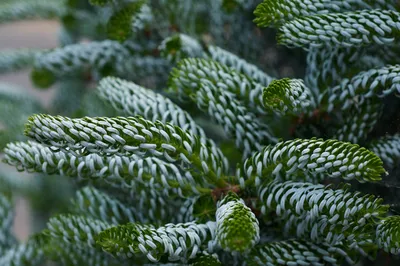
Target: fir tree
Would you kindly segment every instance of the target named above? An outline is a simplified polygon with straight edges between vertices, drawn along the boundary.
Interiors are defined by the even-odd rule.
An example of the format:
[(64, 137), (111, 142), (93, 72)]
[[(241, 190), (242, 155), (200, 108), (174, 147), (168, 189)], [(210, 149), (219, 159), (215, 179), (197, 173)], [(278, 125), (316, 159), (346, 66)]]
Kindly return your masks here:
[[(51, 261), (64, 265), (341, 265), (367, 260), (379, 260), (378, 252), (384, 251), (394, 256), (400, 253), (400, 218), (387, 198), (372, 191), (362, 191), (364, 184), (382, 185), (398, 165), (400, 158), (399, 134), (379, 135), (378, 124), (385, 119), (385, 101), (400, 91), (399, 65), (393, 64), (399, 58), (400, 18), (395, 1), (337, 0), (290, 1), (286, 0), (245, 1), (235, 0), (160, 0), (138, 1), (118, 0), (62, 1), (17, 0), (0, 4), (0, 23), (28, 18), (59, 18), (62, 24), (60, 47), (50, 50), (12, 50), (0, 54), (0, 73), (32, 66), (31, 77), (36, 86), (43, 89), (55, 84), (57, 92), (52, 107), (45, 109), (36, 101), (14, 92), (11, 86), (5, 84), (0, 91), (0, 118), (5, 127), (0, 129), (0, 144), (4, 149), (3, 161), (17, 169), (39, 175), (28, 184), (1, 172), (0, 205), (0, 265), (43, 265)], [(11, 233), (14, 193), (24, 193), (33, 197), (56, 198), (58, 204), (43, 230), (31, 236), (26, 243), (18, 243)], [(262, 27), (276, 28), (278, 44), (304, 50), (307, 72), (303, 78), (266, 73), (260, 57), (271, 33)], [(67, 188), (76, 191), (69, 203), (65, 204), (57, 192)], [(53, 187), (44, 176), (49, 176), (57, 183)], [(46, 188), (55, 194), (42, 195)], [(90, 42), (79, 42), (86, 37)]]

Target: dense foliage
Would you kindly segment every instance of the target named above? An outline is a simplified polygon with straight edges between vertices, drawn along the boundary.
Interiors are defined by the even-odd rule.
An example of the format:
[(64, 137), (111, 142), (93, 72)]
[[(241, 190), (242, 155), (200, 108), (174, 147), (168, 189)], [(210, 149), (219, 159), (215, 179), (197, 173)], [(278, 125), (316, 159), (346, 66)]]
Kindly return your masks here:
[[(60, 46), (49, 50), (11, 50), (0, 53), (0, 73), (32, 67), (31, 79), (38, 88), (56, 90), (52, 106), (47, 109), (6, 83), (0, 85), (0, 145), (4, 150), (3, 161), (21, 171), (36, 174), (25, 181), (16, 174), (1, 171), (0, 204), (0, 265), (42, 265), (51, 261), (64, 265), (145, 265), (149, 264), (218, 265), (340, 265), (385, 259), (393, 265), (400, 252), (400, 216), (396, 215), (399, 198), (384, 195), (376, 188), (391, 187), (400, 158), (400, 135), (382, 124), (400, 107), (395, 95), (400, 92), (399, 42), (400, 14), (395, 0), (370, 1), (366, 0), (274, 0), (254, 1), (228, 0), (69, 0), (65, 1), (19, 0), (0, 3), (0, 23), (30, 18), (59, 18), (61, 23)], [(46, 224), (25, 243), (18, 243), (11, 231), (13, 219), (13, 196), (20, 194), (29, 197), (43, 217), (50, 216)], [(288, 47), (276, 48), (273, 38), (276, 32), (278, 44)]]

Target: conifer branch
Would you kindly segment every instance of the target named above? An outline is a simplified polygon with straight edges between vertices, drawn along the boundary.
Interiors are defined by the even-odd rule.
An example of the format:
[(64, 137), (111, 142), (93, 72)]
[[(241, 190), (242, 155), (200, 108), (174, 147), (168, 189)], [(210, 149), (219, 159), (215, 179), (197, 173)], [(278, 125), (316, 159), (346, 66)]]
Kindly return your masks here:
[(310, 48), (307, 55), (306, 75), (304, 80), (306, 85), (315, 92), (316, 95), (319, 95), (327, 89), (338, 85), (343, 78), (349, 75), (351, 69), (365, 53), (365, 49), (358, 47), (335, 47), (326, 46), (328, 47), (314, 48)]
[(378, 56), (366, 54), (362, 56), (361, 56), (357, 62), (355, 62), (355, 68), (358, 69), (362, 70), (366, 70), (374, 68), (382, 68), (386, 65), (384, 59)]
[(42, 238), (42, 245), (47, 256), (57, 261), (68, 262), (72, 265), (79, 265), (78, 263), (85, 259), (89, 259), (85, 263), (100, 261), (106, 265), (109, 263), (112, 265), (117, 265), (116, 261), (96, 247), (94, 237), (101, 231), (111, 227), (111, 225), (103, 222), (103, 221), (76, 215), (61, 215), (50, 218), (46, 229), (43, 233)]
[(154, 87), (157, 88), (164, 86), (171, 68), (170, 63), (165, 59), (152, 56), (138, 56), (134, 55), (115, 65), (112, 74), (125, 79), (131, 80), (141, 85), (152, 88)]
[(305, 113), (306, 114), (310, 114), (316, 107), (316, 103), (313, 95), (310, 89), (304, 85), (303, 81), (299, 79), (292, 79), (284, 78), (286, 79), (275, 80), (270, 83), (268, 87), (263, 89), (263, 103), (265, 107), (279, 113), (286, 114), (286, 113), (297, 114)]
[(62, 241), (51, 240), (45, 245), (44, 251), (46, 256), (53, 261), (61, 262), (63, 266), (64, 265), (79, 266), (84, 265), (93, 266), (97, 265), (106, 266), (126, 266), (129, 265), (120, 260), (109, 255), (98, 249), (88, 248), (77, 250), (74, 246)]
[(60, 17), (65, 14), (66, 11), (62, 0), (55, 0), (51, 1), (41, 0), (33, 0), (23, 1), (17, 0), (15, 1), (7, 2), (3, 4), (0, 4), (0, 23), (5, 23), (19, 20), (37, 18), (46, 19)]
[(366, 139), (369, 132), (371, 132), (377, 123), (382, 113), (382, 103), (378, 100), (373, 98), (369, 98), (361, 103), (354, 105), (347, 111), (343, 113), (344, 118), (340, 126), (340, 129), (334, 133), (333, 137), (341, 141), (347, 141), (353, 143), (360, 143)]
[(274, 78), (264, 72), (256, 66), (250, 63), (230, 52), (217, 46), (210, 45), (206, 47), (196, 39), (184, 34), (178, 34), (164, 40), (159, 48), (164, 57), (173, 62), (177, 62), (186, 58), (192, 58), (194, 57), (212, 60), (235, 70), (235, 71), (245, 75), (266, 87)]
[(392, 136), (385, 136), (378, 139), (369, 144), (368, 149), (372, 151), (378, 156), (379, 156), (387, 167), (391, 169), (395, 167), (398, 163), (400, 160), (400, 134), (396, 134)]
[[(140, 188), (135, 189), (131, 189), (125, 194), (129, 195), (129, 199), (127, 201), (130, 205), (136, 209), (137, 222), (149, 224), (150, 223), (155, 226), (159, 226), (163, 225), (167, 223), (180, 223), (184, 220), (180, 220), (183, 216), (181, 212), (177, 211), (185, 204), (185, 198), (188, 198), (188, 196), (184, 197), (177, 192), (170, 196), (170, 195), (161, 194), (154, 190), (142, 188), (138, 187)], [(186, 214), (190, 217), (189, 213)], [(180, 196), (181, 198), (177, 197)]]
[(106, 40), (99, 42), (93, 42), (81, 44), (76, 44), (68, 45), (64, 47), (55, 49), (38, 57), (35, 62), (35, 67), (32, 76), (37, 85), (41, 86), (40, 80), (49, 80), (45, 87), (51, 85), (55, 78), (65, 77), (74, 74), (79, 71), (82, 71), (86, 68), (90, 68), (94, 70), (101, 71), (108, 67), (115, 68), (115, 66), (121, 64), (132, 55), (132, 53), (129, 48), (115, 41)]
[(199, 254), (194, 258), (188, 261), (188, 265), (191, 266), (201, 266), (205, 265), (210, 266), (220, 266), (224, 265), (219, 261), (217, 254), (208, 254), (207, 252), (203, 251), (203, 253)]
[(204, 50), (205, 49), (200, 42), (196, 39), (189, 36), (185, 34), (180, 33), (166, 38), (162, 42), (159, 47), (160, 52), (162, 56), (171, 62), (176, 63), (186, 58), (192, 58), (196, 57), (200, 58), (204, 58), (207, 56)]
[(350, 79), (343, 79), (341, 83), (333, 88), (329, 94), (327, 111), (332, 112), (334, 108), (339, 106), (343, 110), (349, 109), (353, 105), (358, 105), (367, 99), (373, 97), (385, 97), (395, 92), (400, 93), (400, 78), (398, 77), (400, 69), (400, 65), (392, 65), (361, 72)]
[(41, 172), (52, 175), (53, 174), (63, 175), (73, 177), (80, 179), (104, 180), (108, 184), (120, 189), (138, 186), (145, 186), (168, 195), (172, 192), (177, 193), (181, 195), (206, 193), (211, 191), (207, 187), (211, 186), (204, 181), (203, 177), (194, 172), (189, 169), (185, 172), (178, 166), (163, 161), (157, 158), (153, 157), (142, 158), (136, 155), (126, 155), (122, 156), (116, 155), (108, 156), (104, 156), (94, 153), (83, 155), (75, 154), (67, 150), (54, 151), (50, 148), (41, 144), (30, 141), (27, 143), (23, 142), (9, 143), (4, 150), (5, 154), (5, 162), (16, 167), (18, 171)]
[(340, 0), (332, 0), (328, 1), (320, 0), (305, 1), (299, 0), (265, 0), (260, 4), (258, 5), (254, 12), (256, 19), (253, 21), (260, 27), (264, 27), (284, 23), (285, 21), (292, 20), (299, 17), (320, 14), (326, 14), (338, 12), (345, 12), (360, 9), (384, 9), (397, 10), (392, 0), (377, 1), (353, 0), (342, 1)]
[(386, 64), (393, 65), (398, 64), (400, 56), (399, 42), (397, 41), (391, 45), (380, 46), (376, 45), (369, 47), (368, 51), (372, 54), (376, 55), (379, 58)]
[(43, 50), (27, 49), (17, 49), (13, 50), (8, 50), (0, 52), (0, 73), (4, 73), (18, 70), (32, 66), (34, 63), (35, 58), (44, 52)]
[(252, 64), (239, 57), (232, 53), (217, 46), (209, 46), (207, 51), (209, 55), (210, 59), (232, 68), (236, 71), (248, 76), (254, 81), (264, 86), (268, 86), (274, 78), (263, 71), (255, 65)]
[(219, 202), (218, 202), (216, 214), (216, 243), (226, 251), (233, 252), (238, 252), (242, 253), (247, 251), (257, 244), (260, 239), (260, 230), (258, 222), (253, 212), (244, 203), (242, 199), (232, 192), (230, 192)]
[(281, 264), (292, 265), (332, 265), (339, 266), (345, 261), (351, 265), (355, 265), (356, 261), (353, 254), (349, 254), (346, 247), (342, 245), (337, 245), (333, 246), (325, 243), (316, 244), (312, 242), (301, 240), (285, 240), (287, 241), (272, 242), (254, 247), (246, 259), (247, 265), (251, 266), (262, 265), (277, 265)]
[(140, 117), (126, 117), (108, 118), (102, 117), (94, 118), (84, 117), (86, 118), (71, 119), (66, 117), (43, 115), (36, 115), (31, 117), (26, 125), (26, 135), (31, 137), (42, 143), (51, 145), (60, 149), (74, 150), (83, 156), (88, 153), (96, 153), (99, 155), (126, 155), (137, 154), (141, 156), (153, 156), (160, 157), (171, 163), (181, 163), (187, 167), (192, 167), (205, 175), (206, 180), (219, 186), (224, 184), (222, 177), (226, 172), (228, 168), (220, 154), (215, 147), (201, 143), (198, 137), (190, 133), (168, 123), (162, 123), (158, 121), (153, 123)]
[(212, 82), (205, 80), (199, 85), (197, 93), (192, 96), (198, 107), (205, 112), (224, 128), (224, 131), (235, 139), (236, 148), (237, 147), (243, 150), (243, 158), (247, 158), (250, 154), (262, 148), (264, 142), (277, 142), (270, 131), (269, 127), (261, 124), (253, 113), (248, 111), (231, 93), (225, 92), (217, 87)]
[(263, 182), (270, 181), (277, 178), (285, 180), (298, 178), (305, 174), (321, 176), (325, 178), (330, 177), (339, 177), (348, 180), (356, 179), (360, 182), (368, 182), (381, 180), (381, 175), (386, 172), (382, 166), (382, 161), (372, 152), (355, 144), (333, 140), (311, 139), (296, 139), (283, 142), (280, 142), (273, 146), (268, 146), (245, 161), (243, 167), (237, 169), (237, 177), (242, 187), (246, 184), (252, 185), (254, 181), (257, 188)]
[(95, 248), (95, 240), (94, 238), (98, 233), (111, 227), (111, 225), (106, 223), (102, 221), (75, 215), (59, 215), (51, 218), (47, 224), (47, 228), (44, 234), (54, 239), (62, 240), (68, 243), (77, 249)]
[(190, 58), (180, 61), (177, 67), (172, 70), (169, 81), (170, 86), (173, 91), (177, 92), (183, 99), (197, 90), (198, 86), (205, 80), (212, 83), (221, 90), (231, 92), (251, 110), (255, 109), (258, 113), (265, 114), (265, 111), (262, 105), (262, 91), (264, 87), (250, 78), (237, 72), (233, 69), (212, 60)]
[(13, 235), (12, 234), (12, 226), (14, 218), (13, 205), (12, 207), (11, 196), (7, 193), (0, 193), (0, 254), (4, 254), (10, 247), (16, 243), (16, 241)]
[(132, 224), (122, 225), (103, 231), (97, 236), (96, 241), (105, 251), (119, 257), (126, 258), (143, 254), (152, 262), (157, 262), (162, 259), (172, 262), (177, 261), (185, 262), (185, 260), (191, 259), (196, 257), (197, 253), (201, 252), (203, 246), (207, 247), (207, 243), (212, 239), (215, 233), (215, 222), (210, 222), (206, 224), (187, 223), (183, 224), (170, 224), (157, 228), (150, 225)]
[[(346, 184), (335, 187), (315, 184), (337, 182), (339, 177), (347, 181), (378, 182), (386, 172), (383, 166), (395, 168), (400, 159), (400, 135), (382, 137), (370, 143), (369, 136), (381, 134), (382, 130), (373, 130), (380, 117), (382, 97), (400, 93), (398, 83), (400, 22), (399, 7), (394, 0), (217, 0), (92, 0), (86, 1), (0, 0), (0, 23), (24, 18), (62, 17), (61, 47), (50, 50), (14, 50), (0, 54), (0, 72), (14, 71), (33, 64), (32, 81), (44, 89), (61, 80), (49, 111), (66, 116), (32, 115), (26, 124), (25, 135), (34, 141), (7, 143), (3, 161), (22, 171), (55, 175), (44, 182), (39, 174), (27, 181), (0, 173), (0, 266), (42, 265), (52, 261), (66, 265), (127, 266), (131, 264), (190, 265), (324, 265), (356, 264), (361, 257), (372, 258), (379, 249), (399, 255), (400, 217), (390, 216), (388, 204), (394, 199), (353, 192)], [(13, 213), (9, 191), (26, 192), (43, 208), (43, 191), (51, 191), (52, 199), (57, 184), (64, 188), (67, 180), (59, 175), (71, 177), (71, 182), (56, 201), (51, 200), (51, 210), (68, 210), (67, 214), (51, 217), (46, 229), (23, 244), (17, 244), (11, 230)], [(0, 143), (23, 139), (21, 126), (28, 114), (42, 113), (42, 105), (9, 86), (0, 84)], [(262, 67), (279, 66), (277, 72), (296, 77), (303, 65), (283, 63), (287, 56), (301, 57), (305, 51), (287, 53), (285, 59), (274, 55), (280, 52), (269, 47), (271, 33), (256, 28), (249, 15), (258, 1), (255, 24), (279, 27), (278, 42), (289, 47), (302, 47), (308, 53), (305, 79), (276, 79), (263, 71)], [(188, 112), (157, 90), (165, 87), (167, 79), (167, 86), (176, 98), (191, 101)], [(64, 191), (78, 189), (69, 207), (64, 205)], [(206, 116), (216, 121), (212, 126), (205, 120)], [(89, 89), (99, 80), (97, 91)], [(342, 140), (360, 143), (372, 150)], [(312, 136), (328, 136), (327, 141)], [(237, 169), (229, 167), (228, 157)], [(205, 131), (216, 140), (207, 138)]]
[(149, 23), (152, 19), (152, 15), (149, 6), (145, 4), (146, 0), (138, 0), (124, 5), (116, 12), (112, 15), (107, 24), (107, 29), (108, 37), (113, 40), (124, 41), (128, 39), (131, 35), (133, 33), (143, 29), (147, 23)]
[(278, 36), (278, 43), (291, 47), (319, 47), (326, 46), (349, 47), (356, 47), (373, 44), (386, 45), (393, 43), (400, 32), (400, 15), (398, 12), (389, 10), (362, 10), (362, 11), (326, 14), (302, 17), (286, 23), (279, 28), (280, 32)]
[(197, 125), (191, 115), (182, 109), (168, 98), (149, 89), (146, 89), (131, 82), (116, 78), (108, 77), (101, 80), (97, 88), (98, 93), (100, 97), (111, 104), (115, 109), (124, 113), (129, 116), (140, 115), (153, 122), (159, 120), (164, 123), (168, 122), (174, 125), (178, 126), (184, 130), (188, 130), (204, 139), (206, 137), (203, 129)]
[(135, 209), (130, 206), (126, 206), (118, 200), (111, 197), (105, 193), (101, 191), (91, 187), (85, 187), (77, 192), (76, 195), (72, 202), (71, 210), (78, 215), (87, 216), (97, 220), (100, 220), (109, 224), (117, 225), (136, 221), (138, 214)]
[(22, 265), (39, 266), (43, 265), (44, 261), (44, 254), (42, 249), (36, 244), (34, 240), (28, 240), (28, 242), (23, 244), (18, 244), (13, 246), (0, 256), (0, 265), (9, 266)]
[(275, 212), (282, 220), (284, 235), (289, 236), (295, 236), (301, 239), (306, 238), (317, 243), (323, 242), (331, 244), (351, 242), (355, 239), (361, 239), (367, 242), (360, 245), (372, 246), (374, 225), (387, 213), (389, 206), (382, 204), (383, 199), (370, 195), (361, 196), (359, 192), (349, 192), (347, 188), (334, 190), (320, 185), (288, 181), (283, 183), (273, 182), (259, 188), (259, 195), (262, 206), (261, 211), (264, 215), (270, 212)]
[(376, 233), (377, 242), (380, 248), (383, 248), (387, 252), (397, 255), (400, 254), (400, 216), (391, 216), (382, 220), (380, 224), (377, 226)]

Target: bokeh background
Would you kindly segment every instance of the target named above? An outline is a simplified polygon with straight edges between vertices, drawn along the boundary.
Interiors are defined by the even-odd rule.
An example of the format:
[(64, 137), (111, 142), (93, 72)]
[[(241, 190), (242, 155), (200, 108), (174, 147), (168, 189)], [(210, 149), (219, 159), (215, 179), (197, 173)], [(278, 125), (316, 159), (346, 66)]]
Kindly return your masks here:
[[(31, 20), (33, 21), (14, 22), (0, 25), (0, 51), (19, 48), (52, 48), (57, 47), (58, 40), (57, 37), (59, 29), (59, 24), (57, 21), (41, 20)], [(44, 90), (35, 89), (30, 79), (30, 69), (4, 74), (0, 74), (0, 82), (2, 82), (18, 85), (14, 88), (22, 90), (28, 95), (36, 96), (44, 106), (48, 106), (54, 94), (54, 89)], [(15, 221), (14, 230), (17, 237), (21, 240), (26, 240), (32, 230), (31, 217), (31, 212), (29, 206), (29, 201), (20, 196), (16, 201)], [(3, 163), (0, 163), (0, 167), (6, 173), (23, 176), (26, 178), (33, 178), (33, 176), (22, 173), (16, 173), (13, 167), (10, 167)]]

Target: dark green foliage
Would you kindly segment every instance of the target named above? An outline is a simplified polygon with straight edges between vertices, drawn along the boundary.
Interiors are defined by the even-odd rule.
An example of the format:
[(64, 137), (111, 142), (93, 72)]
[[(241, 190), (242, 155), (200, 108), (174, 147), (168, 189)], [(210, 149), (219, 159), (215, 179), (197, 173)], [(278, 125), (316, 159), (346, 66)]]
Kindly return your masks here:
[(116, 12), (109, 20), (107, 24), (107, 32), (109, 39), (116, 40), (121, 42), (127, 40), (131, 36), (132, 32), (132, 24), (136, 14), (140, 11), (144, 4), (145, 4), (146, 0), (137, 1), (128, 4), (122, 7), (121, 10)]
[(44, 89), (46, 89), (53, 85), (55, 81), (55, 76), (50, 71), (43, 69), (34, 69), (31, 73), (31, 79), (34, 84), (39, 88)]

